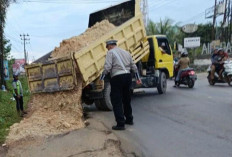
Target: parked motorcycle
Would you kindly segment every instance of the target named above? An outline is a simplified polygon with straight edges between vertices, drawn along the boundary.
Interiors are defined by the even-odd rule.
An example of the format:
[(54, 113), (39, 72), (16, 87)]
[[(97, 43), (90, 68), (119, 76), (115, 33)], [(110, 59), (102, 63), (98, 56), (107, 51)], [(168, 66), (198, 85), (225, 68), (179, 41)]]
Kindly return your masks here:
[[(196, 79), (197, 81), (197, 76), (193, 68), (189, 68), (183, 71), (182, 72), (180, 77), (180, 81), (175, 81), (176, 86), (178, 86), (178, 87), (182, 84), (186, 85), (190, 88), (193, 88), (195, 84)], [(178, 70), (179, 69), (175, 68), (175, 76), (177, 76)]]
[(228, 60), (223, 62), (223, 67), (222, 78), (220, 81), (219, 76), (219, 71), (216, 71), (214, 77), (213, 81), (212, 79), (211, 81), (211, 67), (210, 65), (207, 71), (208, 71), (208, 81), (210, 85), (215, 85), (215, 83), (228, 83), (229, 86), (232, 86), (232, 61), (230, 60)]

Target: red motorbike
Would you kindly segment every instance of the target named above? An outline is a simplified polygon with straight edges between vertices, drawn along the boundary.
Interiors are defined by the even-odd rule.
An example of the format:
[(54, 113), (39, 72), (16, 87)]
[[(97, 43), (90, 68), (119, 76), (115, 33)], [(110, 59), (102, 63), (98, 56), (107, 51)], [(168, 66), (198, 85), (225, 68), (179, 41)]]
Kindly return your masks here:
[[(175, 81), (175, 85), (179, 87), (181, 84), (187, 85), (189, 88), (193, 88), (195, 84), (196, 79), (197, 81), (197, 76), (193, 68), (187, 68), (186, 70), (182, 71), (181, 76), (180, 74), (180, 79), (179, 81)], [(175, 77), (177, 76), (178, 72), (178, 68), (175, 68)]]

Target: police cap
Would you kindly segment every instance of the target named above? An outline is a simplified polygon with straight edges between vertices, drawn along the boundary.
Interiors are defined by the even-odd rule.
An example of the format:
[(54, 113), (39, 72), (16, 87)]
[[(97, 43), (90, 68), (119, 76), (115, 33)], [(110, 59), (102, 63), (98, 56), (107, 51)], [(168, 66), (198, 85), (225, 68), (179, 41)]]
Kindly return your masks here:
[(107, 42), (106, 40), (106, 45), (116, 45), (118, 41), (116, 40), (108, 40)]

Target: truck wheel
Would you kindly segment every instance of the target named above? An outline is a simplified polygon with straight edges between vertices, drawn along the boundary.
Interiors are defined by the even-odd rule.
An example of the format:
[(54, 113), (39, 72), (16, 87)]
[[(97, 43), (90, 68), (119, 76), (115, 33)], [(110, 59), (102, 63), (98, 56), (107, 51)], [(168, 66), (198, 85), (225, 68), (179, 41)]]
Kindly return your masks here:
[(166, 93), (167, 83), (167, 78), (165, 73), (163, 72), (162, 71), (159, 77), (159, 83), (157, 87), (158, 93), (161, 94), (165, 94)]
[(94, 102), (94, 100), (86, 99), (82, 101), (87, 105), (92, 105)]
[(103, 94), (103, 98), (95, 100), (95, 105), (99, 110), (106, 111), (112, 111), (113, 107), (112, 106), (110, 95), (111, 90), (111, 86), (109, 82), (105, 82), (104, 87)]
[(82, 95), (82, 99), (83, 103), (85, 103), (87, 105), (92, 105), (94, 102), (94, 100), (90, 99), (87, 95), (86, 97), (86, 93), (90, 92), (86, 89), (84, 89)]

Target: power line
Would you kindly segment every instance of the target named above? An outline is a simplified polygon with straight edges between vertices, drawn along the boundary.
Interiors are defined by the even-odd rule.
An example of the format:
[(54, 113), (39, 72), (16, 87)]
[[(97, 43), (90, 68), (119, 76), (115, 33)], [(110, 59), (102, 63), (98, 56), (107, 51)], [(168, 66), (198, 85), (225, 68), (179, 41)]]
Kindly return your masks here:
[[(16, 24), (13, 25), (9, 22), (5, 23), (7, 24), (5, 25), (12, 29), (9, 30), (12, 31), (16, 33), (16, 34), (20, 34), (21, 31), (22, 33), (22, 29), (19, 28), (20, 26), (18, 23), (17, 24), (15, 19), (14, 22)], [(6, 27), (6, 28), (7, 28), (8, 27)]]
[(195, 19), (200, 17), (205, 14), (205, 10), (204, 12), (199, 13), (195, 15), (184, 21), (183, 22), (183, 23), (193, 21), (191, 20), (195, 20)]
[(175, 0), (167, 0), (169, 1), (164, 1), (157, 4), (158, 5), (154, 4), (149, 7), (154, 9), (155, 7), (156, 9), (159, 8), (160, 8), (166, 5), (166, 4), (170, 4), (169, 5), (177, 1)]
[[(155, 1), (155, 3), (149, 3), (152, 5), (148, 6), (152, 8), (153, 6), (162, 4), (164, 4), (162, 3), (166, 1)], [(154, 1), (153, 0), (153, 2), (154, 2)]]
[(20, 50), (12, 44), (13, 45), (11, 45), (13, 49), (14, 49), (18, 52), (20, 52)]
[(69, 0), (65, 1), (51, 0), (50, 1), (34, 0), (23, 0), (23, 2), (30, 3), (45, 3), (60, 4), (90, 4), (103, 3), (116, 2), (120, 2), (115, 0), (108, 1), (104, 0), (100, 1), (89, 0), (81, 1), (67, 1)]
[(149, 7), (154, 8), (164, 6), (166, 4), (170, 2), (170, 0), (165, 1), (165, 0), (164, 1), (160, 1), (156, 3), (154, 3)]
[(5, 36), (11, 40), (13, 40), (17, 43), (21, 43), (22, 42), (18, 39), (12, 36), (7, 33), (5, 33)]

